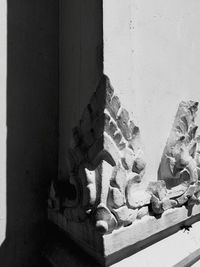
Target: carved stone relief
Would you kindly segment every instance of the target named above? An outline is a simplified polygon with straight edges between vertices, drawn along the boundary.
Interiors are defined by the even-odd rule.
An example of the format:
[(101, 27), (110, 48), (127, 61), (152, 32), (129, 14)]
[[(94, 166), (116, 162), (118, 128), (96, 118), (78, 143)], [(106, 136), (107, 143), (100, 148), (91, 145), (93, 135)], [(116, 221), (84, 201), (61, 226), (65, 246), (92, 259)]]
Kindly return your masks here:
[(140, 137), (140, 130), (129, 116), (128, 112), (121, 104), (119, 99), (115, 94), (108, 78), (104, 74), (96, 91), (91, 98), (90, 102), (84, 111), (79, 124), (73, 131), (73, 145), (70, 149), (68, 157), (69, 173), (62, 181), (57, 180), (52, 182), (49, 200), (49, 209), (56, 210), (69, 221), (80, 222), (86, 221), (97, 229), (101, 235), (108, 234), (117, 229), (131, 225), (135, 221), (141, 220), (145, 216), (161, 216), (167, 210), (183, 206), (190, 207), (200, 203), (200, 190), (199, 173), (200, 161), (199, 136), (196, 135), (197, 127), (195, 123), (195, 117), (199, 103), (191, 101), (180, 103), (171, 132), (162, 157), (158, 173), (158, 181), (149, 183), (145, 190), (141, 186), (145, 172), (146, 163), (144, 159)]

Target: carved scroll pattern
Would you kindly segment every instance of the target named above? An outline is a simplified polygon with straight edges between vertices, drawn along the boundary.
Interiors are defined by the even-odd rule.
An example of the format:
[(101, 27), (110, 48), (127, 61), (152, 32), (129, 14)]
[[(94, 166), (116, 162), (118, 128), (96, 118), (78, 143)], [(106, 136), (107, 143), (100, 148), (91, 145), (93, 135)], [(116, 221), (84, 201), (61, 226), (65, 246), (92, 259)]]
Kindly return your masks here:
[[(162, 159), (159, 171), (160, 179), (156, 182), (150, 182), (147, 188), (142, 190), (141, 185), (145, 171), (146, 164), (143, 158), (143, 153), (140, 141), (140, 133), (139, 129), (130, 118), (127, 110), (123, 108), (118, 97), (116, 96), (108, 78), (109, 77), (103, 76), (96, 91), (91, 98), (90, 102), (84, 111), (78, 127), (74, 128), (73, 133), (73, 146), (70, 148), (68, 157), (69, 173), (62, 181), (57, 180), (52, 182), (49, 200), (49, 208), (56, 210), (64, 215), (67, 220), (82, 222), (89, 220), (102, 234), (109, 233), (118, 228), (127, 226), (147, 215), (161, 215), (165, 210), (183, 205), (191, 206), (200, 203), (199, 163), (198, 138), (196, 134), (197, 127), (194, 121), (198, 103), (190, 101), (181, 103), (173, 126), (172, 132), (167, 143)], [(167, 182), (170, 179), (179, 179), (178, 184), (174, 186)]]

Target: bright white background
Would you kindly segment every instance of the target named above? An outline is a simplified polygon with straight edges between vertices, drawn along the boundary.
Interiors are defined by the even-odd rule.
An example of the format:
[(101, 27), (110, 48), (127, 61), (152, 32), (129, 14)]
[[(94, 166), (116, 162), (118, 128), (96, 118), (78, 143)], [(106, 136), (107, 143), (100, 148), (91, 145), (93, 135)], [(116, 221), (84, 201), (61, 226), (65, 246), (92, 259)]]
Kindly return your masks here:
[(200, 1), (193, 0), (109, 0), (104, 2), (104, 71), (109, 76), (116, 91), (125, 107), (132, 113), (134, 120), (140, 127), (148, 163), (146, 175), (147, 179), (157, 179), (157, 172), (162, 153), (176, 113), (178, 105), (182, 100), (191, 100), (200, 101)]

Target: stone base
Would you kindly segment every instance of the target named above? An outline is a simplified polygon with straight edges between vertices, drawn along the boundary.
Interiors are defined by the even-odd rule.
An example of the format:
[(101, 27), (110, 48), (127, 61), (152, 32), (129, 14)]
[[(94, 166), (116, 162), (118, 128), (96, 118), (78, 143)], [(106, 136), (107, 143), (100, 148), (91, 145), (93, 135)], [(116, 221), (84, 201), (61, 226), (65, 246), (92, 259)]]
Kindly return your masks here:
[(179, 208), (170, 209), (163, 213), (160, 218), (156, 218), (153, 216), (145, 216), (140, 220), (135, 221), (132, 225), (114, 231), (110, 234), (101, 236), (89, 222), (79, 223), (66, 221), (65, 217), (59, 213), (51, 210), (49, 210), (49, 219), (72, 238), (72, 239), (103, 266), (109, 266), (119, 261), (164, 238), (176, 232), (181, 229), (187, 228), (193, 223), (200, 220), (200, 206), (195, 205), (191, 211), (188, 210), (183, 206)]

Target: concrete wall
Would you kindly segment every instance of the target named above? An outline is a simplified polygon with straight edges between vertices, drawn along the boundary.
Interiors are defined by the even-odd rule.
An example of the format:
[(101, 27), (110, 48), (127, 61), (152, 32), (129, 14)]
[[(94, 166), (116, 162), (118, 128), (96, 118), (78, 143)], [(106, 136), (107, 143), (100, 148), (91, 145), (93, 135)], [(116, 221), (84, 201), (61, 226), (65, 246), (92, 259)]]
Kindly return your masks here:
[(6, 1), (0, 0), (0, 7), (0, 73), (0, 140), (0, 165), (1, 192), (5, 193), (5, 128), (6, 94), (7, 97), (7, 218), (6, 238), (0, 249), (0, 266), (5, 267), (18, 267), (41, 266), (39, 254), (45, 237), (46, 207), (49, 181), (57, 176), (58, 122), (58, 1), (54, 0), (41, 1), (37, 0), (29, 1), (21, 0), (17, 1), (13, 0), (7, 0), (7, 30), (8, 34), (7, 43), (7, 93), (5, 89), (6, 53), (5, 45), (6, 39), (6, 12), (5, 7)]
[(200, 2), (195, 0), (116, 0), (108, 0), (104, 2), (104, 68), (105, 72), (111, 79), (112, 84), (127, 110), (131, 111), (136, 122), (140, 126), (148, 164), (146, 175), (148, 179), (156, 179), (158, 167), (167, 138), (170, 131), (179, 102), (183, 100), (191, 100), (200, 101), (199, 87), (200, 83), (200, 29), (198, 26), (200, 22)]

